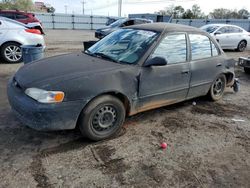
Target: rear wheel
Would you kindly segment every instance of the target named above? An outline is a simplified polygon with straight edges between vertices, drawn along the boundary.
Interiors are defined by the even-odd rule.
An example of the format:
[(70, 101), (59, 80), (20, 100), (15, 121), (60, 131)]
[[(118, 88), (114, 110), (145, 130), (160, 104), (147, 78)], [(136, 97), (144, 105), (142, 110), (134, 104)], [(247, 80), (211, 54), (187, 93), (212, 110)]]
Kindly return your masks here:
[(237, 51), (242, 52), (246, 49), (247, 45), (247, 42), (243, 40), (244, 41), (240, 41), (237, 48)]
[(99, 141), (97, 140), (102, 140), (108, 138), (112, 136), (119, 131), (122, 126), (123, 123), (125, 118), (125, 109), (123, 103), (118, 99), (110, 95), (104, 95), (99, 97), (98, 97), (91, 102), (90, 103), (83, 111), (80, 117), (79, 126), (81, 133), (85, 136), (92, 140)]
[(208, 95), (209, 96), (211, 100), (216, 101), (222, 98), (223, 94), (225, 90), (226, 84), (226, 79), (225, 75), (222, 74), (218, 76), (213, 83), (210, 88)]
[(244, 69), (245, 73), (250, 74), (250, 68), (246, 67), (244, 67)]
[(1, 56), (5, 62), (10, 63), (18, 63), (22, 61), (22, 56), (21, 45), (17, 43), (13, 42), (9, 42), (5, 44), (1, 47), (0, 55), (1, 53)]

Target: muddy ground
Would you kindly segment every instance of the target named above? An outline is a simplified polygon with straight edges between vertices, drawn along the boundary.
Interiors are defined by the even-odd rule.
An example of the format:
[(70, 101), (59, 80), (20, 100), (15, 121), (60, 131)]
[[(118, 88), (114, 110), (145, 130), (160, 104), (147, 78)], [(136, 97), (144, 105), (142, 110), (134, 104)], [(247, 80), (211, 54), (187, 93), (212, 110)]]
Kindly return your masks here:
[[(250, 187), (250, 75), (246, 75), (240, 68), (236, 68), (236, 75), (241, 79), (241, 91), (236, 94), (231, 89), (227, 89), (224, 98), (218, 102), (210, 102), (203, 97), (171, 106), (145, 112), (126, 119), (124, 127), (117, 137), (104, 141), (94, 143), (81, 137), (78, 131), (42, 132), (38, 132), (26, 127), (19, 122), (12, 113), (8, 104), (6, 93), (6, 85), (9, 78), (22, 64), (9, 65), (0, 63), (0, 187), (37, 187), (41, 188), (50, 187), (156, 187), (209, 187), (213, 188), (234, 187)], [(82, 50), (82, 40), (90, 40), (94, 39), (92, 31), (76, 31), (59, 30), (55, 31), (48, 31), (46, 36), (47, 46), (46, 56)], [(250, 56), (250, 50), (243, 53), (227, 51), (228, 55), (236, 59), (240, 56)], [(163, 141), (167, 142), (169, 147), (165, 150), (160, 149), (159, 144)], [(197, 105), (192, 105), (194, 100)]]

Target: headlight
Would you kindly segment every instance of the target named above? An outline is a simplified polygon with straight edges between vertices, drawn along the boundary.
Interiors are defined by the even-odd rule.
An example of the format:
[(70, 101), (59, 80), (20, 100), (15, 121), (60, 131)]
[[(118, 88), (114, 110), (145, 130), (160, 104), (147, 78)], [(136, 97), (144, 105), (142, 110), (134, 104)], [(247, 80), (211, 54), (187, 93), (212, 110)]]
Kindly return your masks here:
[(64, 98), (64, 92), (60, 91), (48, 91), (36, 88), (29, 88), (25, 90), (25, 94), (32, 98), (41, 103), (55, 103), (62, 102)]

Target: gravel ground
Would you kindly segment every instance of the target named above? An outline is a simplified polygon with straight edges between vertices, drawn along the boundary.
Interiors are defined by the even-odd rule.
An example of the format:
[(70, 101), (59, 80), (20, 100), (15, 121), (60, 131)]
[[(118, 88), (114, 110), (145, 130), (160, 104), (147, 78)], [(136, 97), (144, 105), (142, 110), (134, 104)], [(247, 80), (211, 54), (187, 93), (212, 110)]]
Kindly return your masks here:
[[(250, 87), (250, 75), (245, 74), (241, 68), (236, 68), (236, 75), (241, 79), (241, 90), (238, 94), (228, 88), (222, 100), (215, 102), (210, 102), (203, 97), (136, 115), (126, 119), (125, 125), (117, 137), (104, 141), (94, 143), (82, 138), (77, 130), (54, 132), (38, 132), (22, 125), (12, 113), (8, 104), (6, 93), (6, 85), (9, 78), (22, 64), (0, 64), (0, 187), (79, 187), (183, 187), (250, 187), (250, 101), (249, 97)], [(48, 30), (46, 37), (47, 48), (45, 56), (49, 56), (76, 51), (83, 49), (82, 40), (94, 40), (93, 31)], [(249, 50), (242, 53), (227, 50), (226, 54), (236, 60), (241, 56), (250, 56)], [(159, 146), (162, 141), (168, 142), (167, 150), (162, 150)], [(197, 105), (192, 105), (194, 100)]]

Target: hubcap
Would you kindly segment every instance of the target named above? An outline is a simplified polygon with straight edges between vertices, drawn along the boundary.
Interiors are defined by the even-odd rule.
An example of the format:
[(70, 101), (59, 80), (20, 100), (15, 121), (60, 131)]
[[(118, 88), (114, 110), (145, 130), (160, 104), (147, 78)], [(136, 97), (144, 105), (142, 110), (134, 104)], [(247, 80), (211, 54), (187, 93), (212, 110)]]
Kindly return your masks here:
[(7, 60), (11, 62), (15, 62), (20, 60), (22, 56), (21, 48), (15, 45), (11, 45), (9, 46), (5, 49), (4, 54)]
[(99, 132), (102, 131), (108, 130), (114, 127), (115, 123), (117, 119), (117, 116), (115, 108), (111, 106), (105, 106), (101, 108), (94, 114), (92, 124), (94, 129)]
[(245, 42), (241, 42), (239, 45), (239, 50), (241, 51), (245, 51), (243, 50), (247, 47), (246, 46)]
[(220, 96), (222, 94), (224, 86), (224, 84), (221, 78), (218, 78), (215, 82), (213, 86), (213, 92), (215, 96)]

